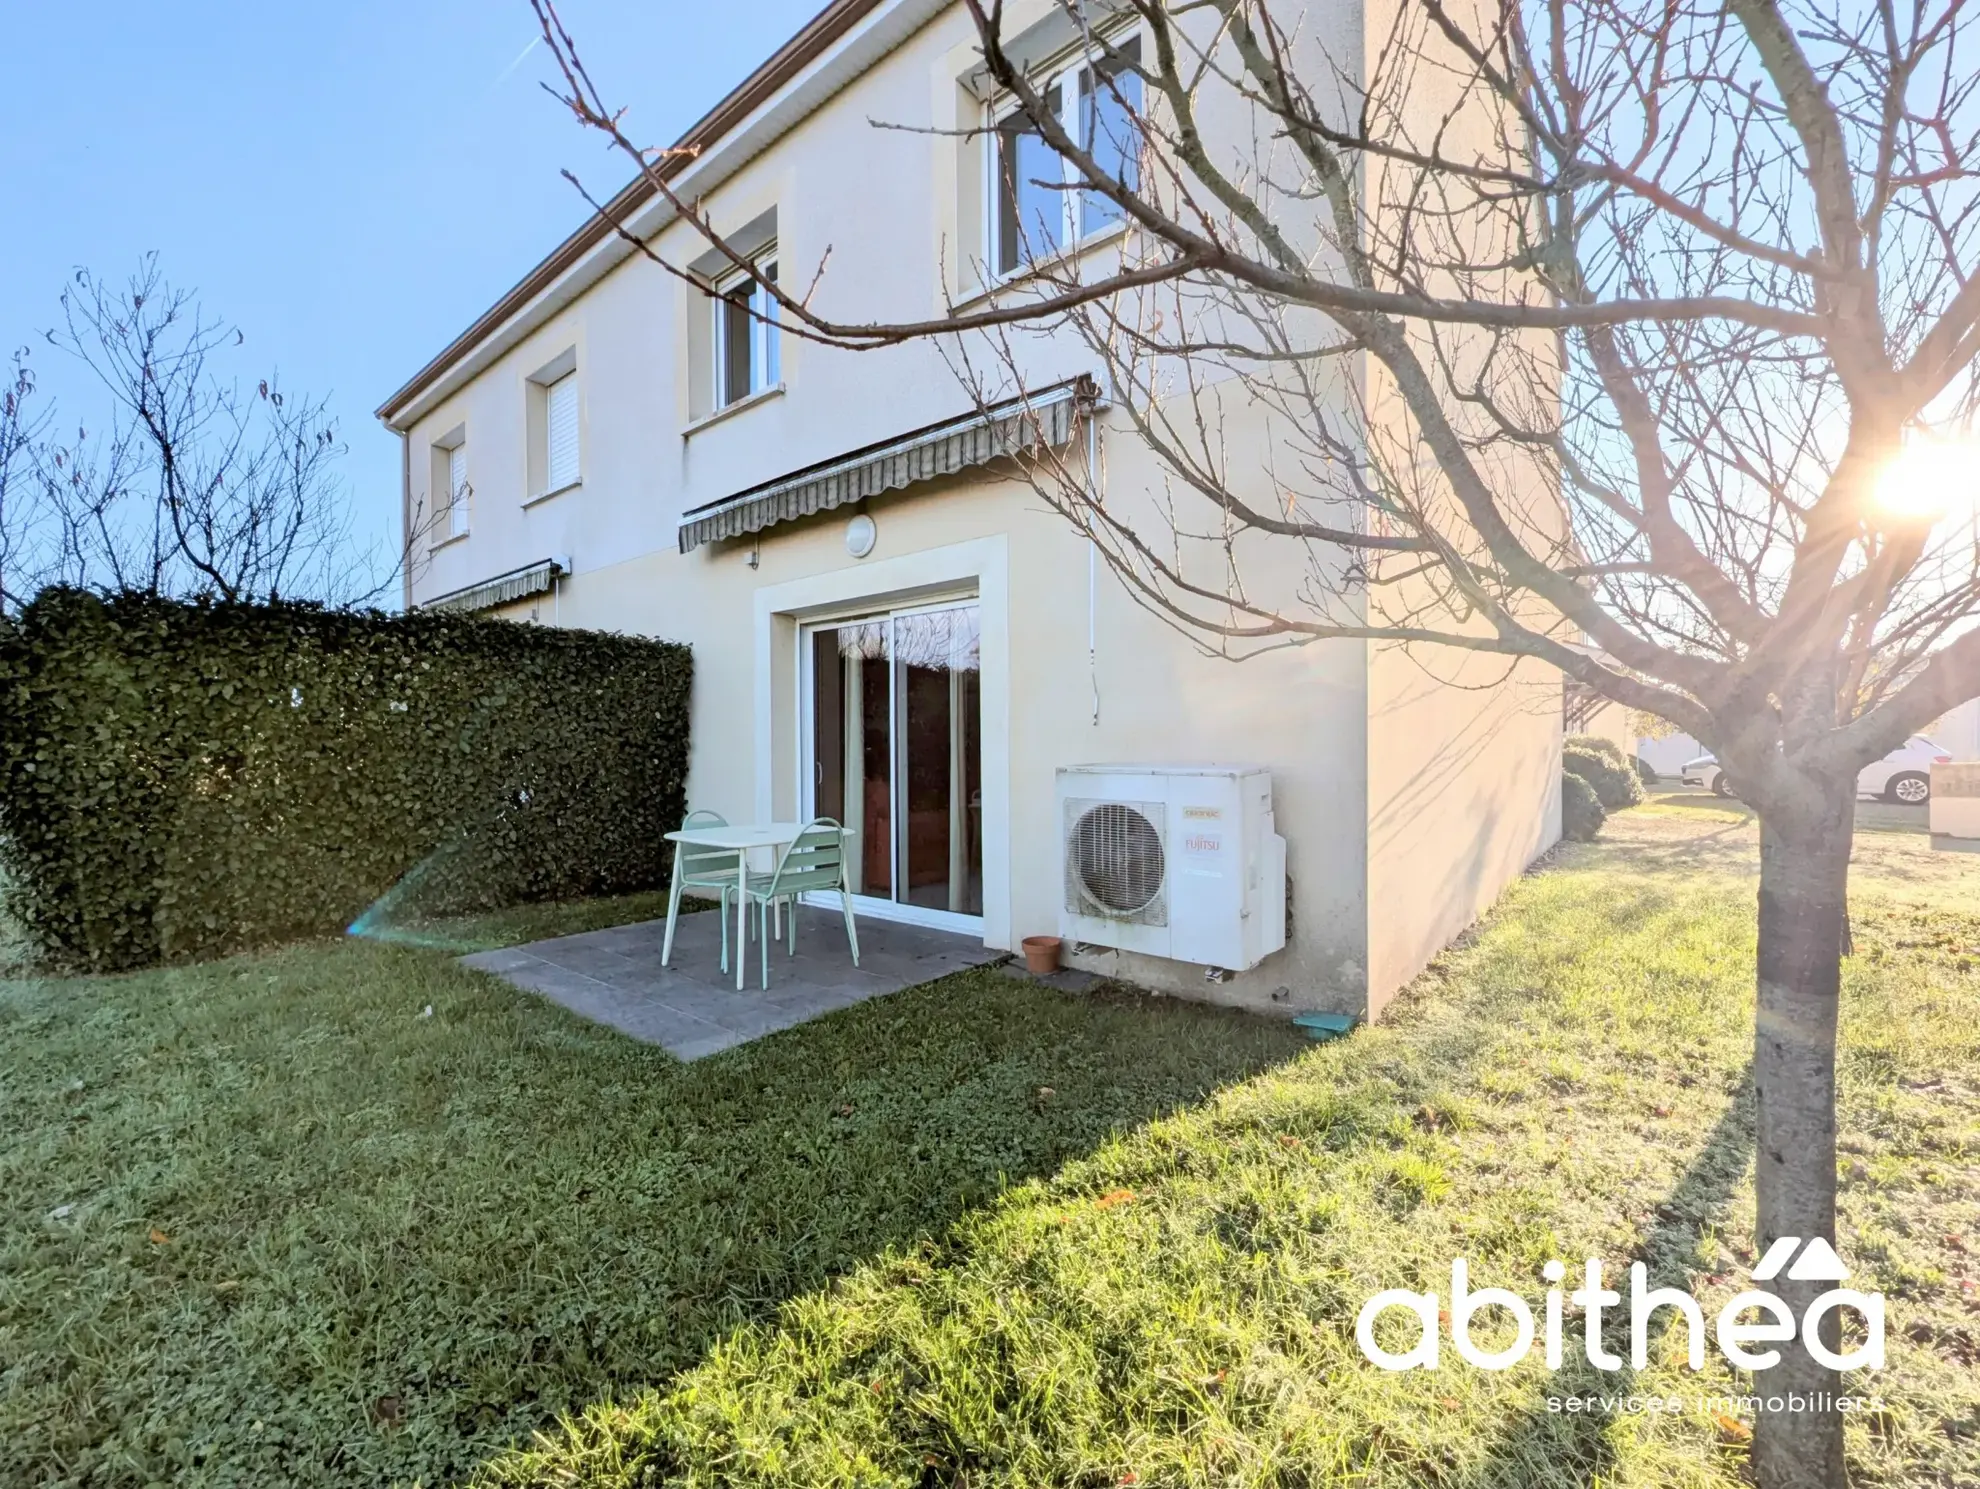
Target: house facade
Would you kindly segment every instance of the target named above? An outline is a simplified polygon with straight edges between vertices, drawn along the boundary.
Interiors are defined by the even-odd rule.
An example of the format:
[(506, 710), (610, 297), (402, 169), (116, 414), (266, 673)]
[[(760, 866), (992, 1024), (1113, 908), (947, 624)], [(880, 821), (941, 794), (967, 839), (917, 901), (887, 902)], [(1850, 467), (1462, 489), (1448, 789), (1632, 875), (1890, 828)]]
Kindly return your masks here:
[[(1287, 946), (1250, 970), (1208, 981), (1204, 967), (1126, 952), (1082, 951), (1072, 961), (1150, 987), (1254, 1007), (1378, 1013), (1386, 1000), (1558, 837), (1559, 676), (1534, 664), (1414, 654), (1343, 639), (1270, 652), (1240, 663), (1210, 655), (1137, 603), (1081, 535), (1022, 479), (1013, 451), (1046, 450), (1083, 468), (1108, 503), (1152, 502), (1163, 478), (1073, 336), (1023, 335), (1010, 343), (1020, 391), (988, 407), (958, 379), (956, 345), (929, 340), (864, 352), (840, 351), (766, 324), (762, 282), (809, 283), (834, 319), (902, 322), (990, 301), (1024, 278), (1010, 216), (1027, 209), (1060, 254), (1099, 270), (1123, 250), (1125, 227), (1075, 194), (1012, 206), (1041, 167), (1000, 120), (967, 11), (951, 0), (837, 0), (687, 134), (693, 160), (672, 182), (750, 262), (739, 272), (639, 181), (612, 204), (641, 240), (696, 279), (669, 273), (595, 220), (580, 229), (379, 409), (404, 442), (405, 516), (415, 549), (407, 603), (473, 609), (513, 620), (662, 636), (694, 647), (690, 804), (739, 821), (834, 817), (854, 828), (858, 913), (957, 929), (1002, 949), (1058, 930), (1065, 889), (1056, 771), (1101, 762), (1265, 767), (1287, 858)], [(1101, 64), (1060, 7), (1040, 1), (1009, 10), (1012, 49), (1074, 98)], [(1231, 410), (1233, 447), (1267, 463), (1274, 438), (1263, 414)], [(1344, 53), (1360, 46), (1358, 10), (1314, 7)]]

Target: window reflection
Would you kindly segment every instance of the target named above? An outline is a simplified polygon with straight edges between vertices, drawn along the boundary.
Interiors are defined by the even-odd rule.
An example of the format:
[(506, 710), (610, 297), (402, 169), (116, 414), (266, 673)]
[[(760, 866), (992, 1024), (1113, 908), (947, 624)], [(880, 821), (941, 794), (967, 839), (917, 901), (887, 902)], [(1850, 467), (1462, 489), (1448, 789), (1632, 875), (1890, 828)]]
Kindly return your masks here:
[(812, 640), (813, 809), (858, 829), (851, 875), (856, 893), (961, 914), (982, 914), (982, 848), (980, 616), (974, 605), (904, 613), (815, 631)]

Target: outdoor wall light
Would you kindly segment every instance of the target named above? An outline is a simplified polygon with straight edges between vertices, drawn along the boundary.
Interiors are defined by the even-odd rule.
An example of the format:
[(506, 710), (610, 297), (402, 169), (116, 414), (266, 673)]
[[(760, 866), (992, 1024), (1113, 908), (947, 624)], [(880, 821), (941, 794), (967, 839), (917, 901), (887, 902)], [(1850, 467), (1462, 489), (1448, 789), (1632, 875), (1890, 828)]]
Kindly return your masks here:
[(845, 547), (850, 556), (856, 559), (863, 559), (873, 551), (877, 541), (877, 527), (872, 517), (863, 513), (851, 517), (845, 529)]

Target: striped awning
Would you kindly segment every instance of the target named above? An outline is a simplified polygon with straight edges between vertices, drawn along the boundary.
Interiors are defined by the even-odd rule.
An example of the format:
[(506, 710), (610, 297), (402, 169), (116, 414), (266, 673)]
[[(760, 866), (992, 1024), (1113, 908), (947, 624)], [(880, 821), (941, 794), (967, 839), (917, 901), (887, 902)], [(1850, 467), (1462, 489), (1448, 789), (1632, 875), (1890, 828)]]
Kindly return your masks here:
[(416, 608), (427, 610), (474, 612), (489, 610), (536, 595), (550, 592), (556, 578), (568, 572), (568, 561), (553, 557), (538, 560), (531, 564), (420, 603)]
[(1072, 439), (1081, 416), (1097, 404), (1097, 387), (1092, 378), (1082, 376), (809, 466), (685, 513), (678, 526), (679, 550), (684, 554), (705, 543), (755, 532), (773, 525), (861, 501), (866, 498), (1031, 451), (1060, 447)]

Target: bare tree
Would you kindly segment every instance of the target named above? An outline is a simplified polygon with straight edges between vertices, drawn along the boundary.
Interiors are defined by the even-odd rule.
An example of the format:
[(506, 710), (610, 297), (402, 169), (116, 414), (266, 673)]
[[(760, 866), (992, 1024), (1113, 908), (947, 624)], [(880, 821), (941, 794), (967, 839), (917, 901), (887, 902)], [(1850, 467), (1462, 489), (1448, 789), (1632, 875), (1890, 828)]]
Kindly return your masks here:
[(246, 341), (242, 332), (206, 314), (191, 293), (171, 286), (150, 254), (128, 280), (113, 286), (82, 270), (61, 296), (62, 322), (46, 339), (93, 375), (109, 406), (108, 421), (94, 431), (79, 424), (67, 438), (49, 438), (46, 409), (32, 428), (22, 424), (10, 481), (28, 489), (12, 512), (0, 510), (0, 552), (27, 564), (4, 598), (18, 606), (42, 583), (241, 601), (282, 596), (359, 604), (384, 595), (394, 579), (357, 540), (335, 464), (345, 452), (323, 399), (287, 395), (272, 374), (245, 391), (221, 370), (226, 354)]
[(16, 571), (16, 561), (25, 561), (25, 533), (35, 520), (34, 504), (37, 491), (33, 466), (36, 445), (49, 423), (49, 411), (35, 406), (36, 382), (25, 346), (12, 354), (5, 386), (0, 389), (0, 616), (10, 612), (38, 587), (36, 574)]
[[(1053, 163), (1026, 186), (1100, 203), (1130, 228), (1118, 253), (1055, 257), (1056, 234), (1040, 231), (1031, 275), (965, 314), (887, 324), (834, 320), (829, 279), (767, 286), (785, 332), (852, 349), (939, 336), (973, 386), (1017, 378), (1021, 337), (1072, 332), (1105, 367), (1113, 404), (1160, 461), (1161, 490), (1103, 503), (1074, 453), (1033, 464), (1036, 489), (1100, 547), (1138, 601), (1211, 649), (1232, 655), (1338, 637), (1545, 660), (1583, 687), (1705, 740), (1762, 820), (1754, 1087), (1759, 1239), (1835, 1237), (1835, 1046), (1857, 772), (1980, 687), (1980, 537), (1950, 488), (1972, 447), (1980, 353), (1980, 74), (1965, 0), (1880, 3), (1642, 0), (1409, 0), (1363, 12), (1369, 34), (1333, 56), (1314, 8), (1288, 0), (1060, 2), (1104, 61), (1083, 117), (1072, 119), (1007, 52), (1001, 1), (967, 0), (989, 75)], [(707, 242), (744, 264), (675, 184), (689, 160), (636, 144), (591, 81), (550, 0), (532, 0), (576, 118), (606, 135)], [(1752, 1457), (1762, 1489), (1843, 1483), (1841, 1415), (1819, 1408), (1762, 1415)], [(1763, 1375), (1766, 1395), (1835, 1393), (1836, 1374), (1799, 1346)], [(618, 221), (618, 231), (667, 272), (695, 277)], [(1823, 1285), (1777, 1283), (1797, 1317)], [(1126, 11), (1141, 38), (1132, 49), (1100, 21)]]

